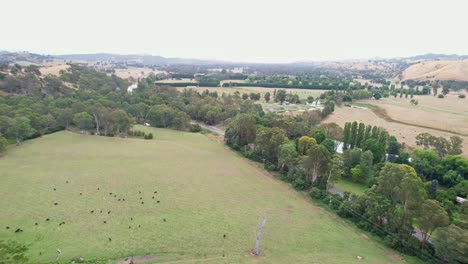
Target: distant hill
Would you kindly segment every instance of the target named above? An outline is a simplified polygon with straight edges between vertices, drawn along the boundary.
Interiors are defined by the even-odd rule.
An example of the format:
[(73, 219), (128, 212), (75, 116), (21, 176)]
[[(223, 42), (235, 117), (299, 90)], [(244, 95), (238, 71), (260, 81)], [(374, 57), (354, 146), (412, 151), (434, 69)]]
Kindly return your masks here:
[(468, 59), (468, 55), (447, 54), (439, 54), (430, 53), (426, 54), (420, 55), (404, 58), (406, 59), (411, 60), (455, 60)]
[(231, 62), (226, 62), (211, 60), (190, 59), (182, 58), (168, 58), (160, 56), (148, 55), (127, 55), (104, 53), (98, 53), (94, 54), (74, 54), (56, 55), (55, 57), (67, 60), (82, 61), (104, 61), (120, 63), (127, 63), (149, 65), (155, 65), (178, 64), (198, 64), (203, 65), (210, 64), (229, 63)]
[(463, 60), (435, 60), (425, 61), (418, 63), (412, 65), (403, 71), (402, 76), (402, 80), (447, 80), (468, 81), (468, 58)]
[(35, 64), (40, 64), (44, 62), (45, 60), (52, 59), (52, 57), (48, 55), (43, 55), (26, 52), (14, 52), (0, 51), (0, 62), (12, 63)]

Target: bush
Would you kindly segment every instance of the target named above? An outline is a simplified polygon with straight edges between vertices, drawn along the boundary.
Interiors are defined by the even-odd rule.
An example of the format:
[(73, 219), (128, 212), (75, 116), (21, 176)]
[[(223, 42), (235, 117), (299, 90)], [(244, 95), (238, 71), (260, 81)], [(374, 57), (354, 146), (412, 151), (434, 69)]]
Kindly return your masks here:
[(305, 180), (302, 178), (304, 177), (299, 177), (295, 179), (292, 184), (293, 184), (293, 187), (297, 190), (305, 190), (307, 186), (306, 187), (306, 183)]
[(309, 193), (309, 194), (312, 199), (319, 199), (323, 198), (323, 193), (320, 189), (313, 187)]
[(339, 206), (337, 214), (341, 217), (344, 218), (352, 218), (353, 216), (351, 209), (352, 211), (352, 206), (351, 202), (347, 201), (345, 201)]
[(200, 125), (196, 124), (192, 124), (190, 130), (190, 132), (197, 133), (202, 131), (202, 129)]
[(444, 98), (444, 95), (443, 94), (439, 94), (438, 97), (438, 98), (442, 98), (440, 99)]
[(150, 140), (153, 139), (153, 135), (154, 134), (150, 133), (144, 136), (145, 141), (146, 140)]
[(343, 198), (340, 195), (336, 194), (332, 194), (331, 196), (330, 194), (331, 200), (331, 201), (330, 205), (331, 209), (335, 210), (339, 209), (339, 208), (343, 202)]
[(459, 98), (463, 98), (467, 97), (463, 94), (458, 95)]

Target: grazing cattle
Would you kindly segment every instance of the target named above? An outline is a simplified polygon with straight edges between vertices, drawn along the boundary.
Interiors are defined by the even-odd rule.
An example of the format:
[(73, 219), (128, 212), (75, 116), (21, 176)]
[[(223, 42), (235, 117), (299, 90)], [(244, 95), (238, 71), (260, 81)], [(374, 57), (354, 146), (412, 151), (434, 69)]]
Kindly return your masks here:
[(47, 217), (46, 221), (50, 221), (49, 217), (48, 219)]
[(159, 199), (157, 202), (158, 203), (160, 203)]
[(109, 239), (108, 237), (109, 242), (113, 240), (109, 237)]
[(36, 221), (35, 225), (37, 226), (38, 224)]
[(10, 229), (10, 227), (8, 226), (6, 226), (6, 229)]
[(129, 226), (129, 229), (131, 229), (131, 226)]
[(100, 190), (99, 186), (97, 189), (98, 190)]
[(67, 185), (69, 182), (70, 181), (66, 181)]
[(108, 194), (110, 195), (114, 194), (112, 193), (112, 192)]
[(56, 203), (55, 201), (54, 205), (58, 205), (57, 201)]
[(226, 234), (225, 235), (224, 233), (223, 238), (226, 238)]
[(139, 191), (139, 194), (141, 194), (141, 191)]
[(156, 194), (158, 192), (156, 191), (153, 193)]
[(82, 194), (83, 193), (78, 194), (81, 196)]
[(152, 199), (156, 198), (154, 197), (153, 195)]
[(130, 220), (133, 221), (133, 217), (131, 217)]
[(90, 213), (94, 213), (94, 210), (91, 210)]
[(52, 189), (55, 191), (56, 191), (56, 188)]
[(125, 199), (121, 199), (124, 201), (125, 201)]
[(144, 202), (141, 202), (141, 204), (144, 204)]
[(140, 197), (140, 200), (142, 200), (142, 197)]
[(102, 222), (105, 224), (108, 222), (104, 221)]
[(100, 212), (101, 214), (103, 210), (100, 210)]
[(164, 217), (163, 221), (166, 222), (166, 219)]
[(18, 227), (15, 231), (15, 233), (19, 233), (24, 231), (23, 230), (19, 228)]
[(142, 225), (137, 226), (140, 228), (141, 226)]
[(109, 214), (112, 212), (109, 210), (108, 213)]
[(120, 197), (118, 200), (119, 201), (121, 201)]

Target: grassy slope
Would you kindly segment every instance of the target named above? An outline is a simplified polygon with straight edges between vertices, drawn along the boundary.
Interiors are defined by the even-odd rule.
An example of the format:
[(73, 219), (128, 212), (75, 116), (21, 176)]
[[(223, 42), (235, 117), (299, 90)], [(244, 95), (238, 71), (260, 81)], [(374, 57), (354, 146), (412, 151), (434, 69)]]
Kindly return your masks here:
[[(382, 248), (371, 241), (362, 237), (353, 229), (336, 220), (330, 214), (308, 202), (284, 184), (264, 175), (259, 170), (231, 151), (199, 134), (184, 133), (167, 130), (139, 127), (138, 129), (152, 130), (155, 135), (154, 140), (108, 138), (75, 134), (70, 132), (60, 132), (27, 142), (20, 147), (11, 147), (6, 156), (0, 159), (0, 209), (0, 238), (13, 239), (30, 245), (29, 257), (35, 261), (49, 262), (54, 259), (57, 247), (63, 251), (63, 260), (68, 260), (77, 255), (107, 259), (114, 259), (131, 255), (157, 255), (167, 259), (196, 259), (213, 258), (216, 263), (262, 262), (269, 263), (355, 263), (358, 255), (365, 257), (362, 263), (388, 263), (401, 262), (391, 258)], [(262, 247), (266, 255), (258, 259), (245, 256), (253, 247), (259, 217), (264, 211), (267, 216), (266, 231)], [(23, 233), (15, 234), (13, 230), (23, 228)], [(117, 197), (110, 196), (109, 192), (116, 193)], [(63, 220), (67, 224), (58, 227)], [(124, 197), (126, 202), (116, 200)], [(227, 258), (220, 258), (224, 252)]]

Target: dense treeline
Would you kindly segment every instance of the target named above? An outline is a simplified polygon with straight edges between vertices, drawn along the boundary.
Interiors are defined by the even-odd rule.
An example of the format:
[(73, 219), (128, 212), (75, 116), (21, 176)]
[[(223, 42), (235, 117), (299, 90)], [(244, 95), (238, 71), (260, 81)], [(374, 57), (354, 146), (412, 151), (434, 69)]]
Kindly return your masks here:
[[(0, 97), (0, 132), (3, 136), (1, 141), (3, 150), (3, 137), (18, 143), (28, 138), (32, 138), (63, 129), (76, 128), (83, 132), (87, 131), (99, 135), (112, 136), (116, 134), (124, 134), (133, 123), (148, 123), (156, 127), (167, 127), (186, 131), (193, 130), (189, 120), (194, 119), (210, 124), (215, 124), (235, 116), (240, 112), (261, 111), (261, 105), (256, 105), (248, 98), (242, 99), (239, 93), (230, 95), (206, 91), (200, 93), (192, 90), (177, 91), (176, 89), (161, 87), (154, 84), (151, 78), (144, 79), (140, 81), (136, 90), (130, 94), (126, 91), (127, 82), (113, 75), (109, 76), (90, 68), (71, 65), (67, 71), (62, 72), (59, 77), (51, 76), (41, 76), (22, 69), (14, 72), (16, 74), (5, 73), (3, 79), (13, 80), (18, 84), (9, 96)], [(10, 82), (1, 82), (0, 87), (10, 91)], [(249, 96), (253, 99), (258, 100), (259, 94)], [(24, 78), (29, 78), (33, 81), (24, 82)], [(27, 96), (13, 96), (19, 93)]]

